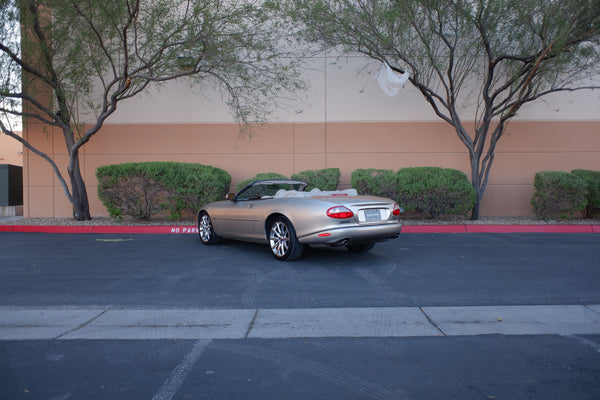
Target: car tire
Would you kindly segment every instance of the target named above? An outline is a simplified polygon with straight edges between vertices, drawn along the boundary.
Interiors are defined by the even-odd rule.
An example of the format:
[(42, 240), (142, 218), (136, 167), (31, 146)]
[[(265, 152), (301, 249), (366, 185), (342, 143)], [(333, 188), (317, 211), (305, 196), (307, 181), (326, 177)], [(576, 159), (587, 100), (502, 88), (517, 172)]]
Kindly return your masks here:
[(279, 217), (274, 219), (269, 228), (269, 243), (272, 253), (278, 260), (285, 261), (292, 261), (301, 257), (304, 250), (304, 245), (299, 242), (296, 235), (294, 227), (288, 219), (284, 217)]
[(218, 244), (221, 238), (215, 233), (212, 223), (212, 221), (208, 213), (203, 211), (199, 214), (198, 219), (198, 231), (200, 239), (204, 245), (211, 245)]
[(346, 246), (349, 251), (353, 253), (364, 253), (369, 251), (374, 247), (375, 243), (374, 242), (370, 242), (368, 243), (364, 243), (352, 245), (348, 245)]

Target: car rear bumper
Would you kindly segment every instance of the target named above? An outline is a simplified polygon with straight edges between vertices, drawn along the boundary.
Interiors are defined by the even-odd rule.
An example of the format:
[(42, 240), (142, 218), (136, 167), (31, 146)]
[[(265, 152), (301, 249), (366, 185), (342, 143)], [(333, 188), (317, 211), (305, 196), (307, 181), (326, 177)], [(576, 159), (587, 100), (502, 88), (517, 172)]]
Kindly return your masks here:
[(313, 245), (317, 244), (333, 246), (340, 246), (359, 243), (376, 242), (396, 238), (401, 233), (401, 223), (391, 223), (383, 225), (355, 225), (326, 230), (297, 238), (301, 243), (306, 244)]

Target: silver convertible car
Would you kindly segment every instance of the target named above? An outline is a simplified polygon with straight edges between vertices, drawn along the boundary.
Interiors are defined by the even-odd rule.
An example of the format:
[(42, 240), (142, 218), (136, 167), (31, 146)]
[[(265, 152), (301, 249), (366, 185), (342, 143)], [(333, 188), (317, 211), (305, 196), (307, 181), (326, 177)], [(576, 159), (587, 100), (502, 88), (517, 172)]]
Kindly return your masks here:
[(237, 193), (228, 194), (225, 201), (211, 202), (198, 212), (198, 226), (200, 240), (207, 245), (217, 244), (223, 238), (263, 243), (268, 243), (276, 259), (289, 261), (297, 259), (302, 256), (305, 245), (316, 246), (344, 246), (351, 252), (365, 252), (370, 250), (376, 242), (398, 237), (401, 230), (399, 216), (403, 210), (393, 200), (370, 196), (359, 196), (355, 189), (328, 191), (316, 189), (305, 192), (306, 182), (294, 180), (261, 180), (250, 183)]

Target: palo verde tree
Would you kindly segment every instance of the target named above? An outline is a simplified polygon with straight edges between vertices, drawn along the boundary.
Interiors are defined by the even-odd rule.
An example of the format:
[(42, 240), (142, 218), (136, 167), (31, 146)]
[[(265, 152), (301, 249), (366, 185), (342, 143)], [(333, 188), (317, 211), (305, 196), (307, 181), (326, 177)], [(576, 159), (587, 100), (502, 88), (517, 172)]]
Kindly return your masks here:
[[(44, 158), (52, 167), (73, 207), (75, 219), (90, 219), (88, 197), (79, 164), (80, 149), (95, 135), (101, 132), (101, 127), (115, 111), (120, 102), (137, 96), (150, 86), (177, 79), (189, 78), (192, 85), (220, 87), (237, 120), (243, 123), (263, 119), (280, 94), (291, 94), (302, 85), (297, 78), (295, 58), (286, 56), (280, 47), (282, 41), (277, 20), (259, 2), (247, 0), (0, 0), (0, 10), (4, 25), (0, 30), (0, 114), (0, 126), (3, 133), (19, 141), (32, 152)], [(8, 121), (10, 116), (23, 117), (31, 121), (37, 121), (62, 132), (68, 155), (66, 179), (55, 160), (18, 135)], [(15, 26), (22, 26), (19, 40)], [(22, 85), (18, 78), (19, 70), (23, 72)]]
[(598, 88), (600, 84), (600, 2), (596, 0), (321, 0), (308, 2), (300, 0), (273, 0), (269, 4), (300, 24), (299, 33), (306, 40), (349, 53), (359, 53), (387, 64), (397, 72), (410, 74), (410, 83), (419, 90), (438, 117), (450, 124), (468, 151), (471, 168), (471, 181), (477, 192), (477, 200), (471, 218), (478, 219), (481, 200), (487, 185), (498, 142), (507, 131), (507, 125), (523, 106), (551, 93)]

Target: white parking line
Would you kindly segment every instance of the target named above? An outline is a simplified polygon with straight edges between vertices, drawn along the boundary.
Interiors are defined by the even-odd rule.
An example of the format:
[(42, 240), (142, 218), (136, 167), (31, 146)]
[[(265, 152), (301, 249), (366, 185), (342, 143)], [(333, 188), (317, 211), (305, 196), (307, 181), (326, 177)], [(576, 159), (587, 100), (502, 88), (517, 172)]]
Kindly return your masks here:
[(204, 351), (210, 342), (210, 340), (198, 340), (190, 351), (182, 361), (172, 372), (161, 388), (155, 395), (152, 400), (169, 400), (173, 399), (175, 395), (185, 380), (192, 367), (193, 367)]
[(599, 353), (600, 353), (600, 345), (594, 342), (583, 337), (571, 334), (565, 334), (561, 336), (573, 339), (582, 344), (589, 347), (595, 351)]
[(222, 309), (123, 309), (115, 310), (107, 308), (76, 309), (68, 308), (40, 309), (9, 307), (0, 307), (0, 340), (89, 339), (207, 339), (282, 338), (309, 337), (394, 337), (495, 334), (519, 335), (524, 334), (600, 334), (600, 309), (598, 305), (534, 306), (411, 307), (354, 308), (274, 309)]

